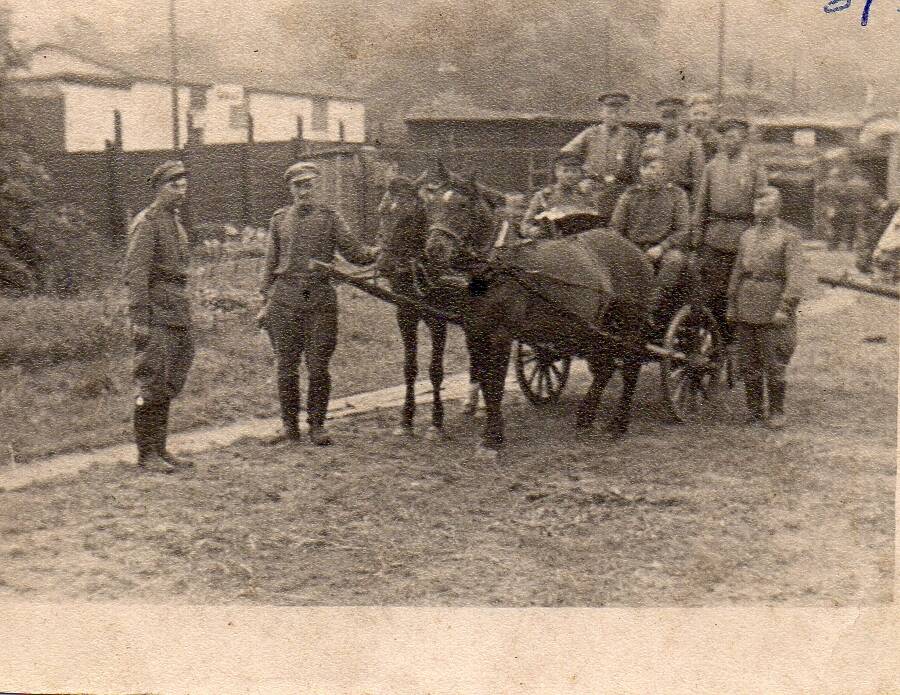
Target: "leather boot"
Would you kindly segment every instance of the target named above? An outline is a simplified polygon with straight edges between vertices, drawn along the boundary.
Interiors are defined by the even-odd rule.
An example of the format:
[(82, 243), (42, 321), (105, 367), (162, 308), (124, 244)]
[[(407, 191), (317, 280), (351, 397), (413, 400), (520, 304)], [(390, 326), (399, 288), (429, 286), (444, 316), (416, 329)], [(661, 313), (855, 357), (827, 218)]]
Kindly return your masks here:
[(757, 375), (745, 375), (744, 382), (746, 401), (749, 412), (749, 422), (753, 424), (764, 422), (763, 398), (763, 385), (761, 377)]
[(134, 414), (134, 427), (135, 441), (138, 452), (138, 466), (152, 472), (173, 473), (175, 468), (161, 457), (158, 450), (158, 425), (159, 417), (157, 404), (140, 403), (135, 405)]
[(318, 446), (326, 446), (332, 444), (333, 440), (324, 426), (330, 394), (330, 376), (326, 367), (312, 366), (310, 370), (309, 381), (309, 390), (307, 402), (307, 420), (309, 427), (309, 439)]
[(278, 373), (278, 392), (282, 423), (282, 432), (266, 439), (265, 443), (270, 444), (300, 442), (301, 436), (298, 423), (300, 395), (296, 372), (280, 369)]
[(188, 459), (174, 455), (167, 449), (167, 445), (169, 414), (171, 403), (170, 399), (159, 404), (156, 423), (158, 428), (156, 434), (157, 452), (162, 459), (176, 468), (193, 468), (194, 462)]
[(771, 380), (768, 385), (768, 391), (770, 407), (770, 414), (766, 421), (766, 426), (771, 429), (775, 430), (779, 430), (784, 428), (786, 424), (786, 418), (784, 414), (784, 404), (786, 388), (786, 383), (782, 381)]

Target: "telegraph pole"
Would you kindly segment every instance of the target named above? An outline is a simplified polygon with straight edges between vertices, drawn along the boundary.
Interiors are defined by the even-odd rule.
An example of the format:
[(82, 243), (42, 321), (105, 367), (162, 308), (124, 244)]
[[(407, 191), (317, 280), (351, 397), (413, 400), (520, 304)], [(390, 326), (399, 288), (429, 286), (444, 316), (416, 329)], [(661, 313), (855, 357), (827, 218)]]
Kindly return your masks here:
[(178, 76), (178, 52), (176, 16), (176, 0), (169, 0), (170, 77), (171, 89), (172, 118), (173, 138), (173, 147), (177, 150), (180, 146)]
[(717, 69), (718, 67), (717, 89), (718, 101), (721, 108), (724, 98), (725, 53), (725, 39), (726, 11), (725, 0), (719, 0), (718, 48)]

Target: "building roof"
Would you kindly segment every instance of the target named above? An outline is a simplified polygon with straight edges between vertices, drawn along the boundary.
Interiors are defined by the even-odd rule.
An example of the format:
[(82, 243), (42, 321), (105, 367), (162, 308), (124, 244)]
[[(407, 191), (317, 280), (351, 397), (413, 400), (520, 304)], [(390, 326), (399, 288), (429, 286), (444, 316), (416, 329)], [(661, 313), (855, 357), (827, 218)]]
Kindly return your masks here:
[[(153, 66), (128, 64), (127, 56), (120, 58), (122, 64), (114, 65), (112, 58), (98, 57), (64, 46), (51, 43), (37, 45), (30, 53), (30, 64), (42, 54), (53, 52), (67, 54), (85, 66), (84, 71), (63, 70), (40, 75), (30, 75), (22, 70), (16, 73), (15, 78), (24, 81), (42, 81), (57, 80), (122, 88), (126, 88), (137, 82), (169, 83), (170, 78), (166, 71)], [(246, 92), (269, 93), (291, 96), (324, 97), (354, 101), (359, 101), (358, 97), (338, 88), (306, 80), (301, 82), (289, 77), (271, 77), (255, 80), (253, 84), (248, 84), (241, 76), (234, 74), (215, 74), (194, 68), (188, 64), (181, 64), (179, 68), (179, 85), (208, 87), (214, 84), (242, 84)]]
[[(526, 112), (506, 110), (495, 110), (472, 106), (460, 106), (447, 108), (418, 107), (409, 112), (403, 119), (407, 123), (444, 122), (524, 122), (575, 123), (589, 125), (599, 122), (599, 116), (585, 113), (563, 114), (542, 111)], [(626, 121), (633, 122), (655, 122), (655, 119), (630, 114)]]

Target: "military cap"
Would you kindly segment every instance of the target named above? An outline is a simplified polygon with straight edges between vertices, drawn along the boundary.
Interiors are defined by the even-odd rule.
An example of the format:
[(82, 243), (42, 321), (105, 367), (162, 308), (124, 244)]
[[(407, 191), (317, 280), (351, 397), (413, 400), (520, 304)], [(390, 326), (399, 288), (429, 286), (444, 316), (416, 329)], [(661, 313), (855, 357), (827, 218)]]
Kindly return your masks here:
[(321, 174), (319, 167), (314, 163), (307, 161), (299, 161), (289, 167), (284, 173), (284, 181), (289, 182), (297, 180), (308, 180), (318, 178)]
[(553, 159), (553, 165), (568, 164), (575, 166), (582, 166), (584, 162), (584, 158), (583, 154), (576, 152), (558, 152)]
[(624, 92), (607, 92), (599, 95), (598, 100), (602, 105), (618, 106), (622, 106), (626, 104), (630, 101), (630, 95)]
[(761, 199), (776, 198), (780, 202), (782, 197), (781, 192), (776, 186), (766, 186), (756, 191), (755, 195), (755, 199)]
[(725, 118), (720, 121), (718, 127), (719, 131), (723, 133), (733, 128), (738, 128), (746, 130), (749, 129), (749, 123), (746, 119), (733, 117)]
[(657, 107), (664, 108), (670, 108), (674, 109), (683, 107), (685, 103), (684, 99), (676, 96), (670, 96), (658, 99), (655, 103)]
[(153, 171), (148, 180), (152, 188), (156, 188), (163, 184), (173, 180), (187, 175), (187, 171), (183, 163), (177, 160), (167, 160), (156, 167)]
[(663, 156), (663, 152), (661, 148), (655, 145), (645, 146), (641, 152), (640, 157), (640, 164), (644, 165), (662, 158)]

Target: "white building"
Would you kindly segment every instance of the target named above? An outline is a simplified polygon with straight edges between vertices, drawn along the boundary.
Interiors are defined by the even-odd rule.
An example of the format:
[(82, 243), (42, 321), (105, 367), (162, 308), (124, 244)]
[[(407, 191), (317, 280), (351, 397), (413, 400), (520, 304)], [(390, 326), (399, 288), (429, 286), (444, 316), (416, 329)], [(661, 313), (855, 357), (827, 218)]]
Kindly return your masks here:
[[(115, 112), (119, 112), (122, 129), (122, 145), (125, 150), (169, 149), (173, 147), (172, 89), (169, 83), (160, 77), (139, 75), (97, 61), (66, 48), (49, 44), (36, 47), (31, 53), (29, 68), (12, 75), (27, 95), (57, 102), (62, 108), (47, 109), (43, 119), (37, 118), (41, 128), (61, 131), (41, 134), (42, 141), (56, 143), (67, 151), (98, 151), (115, 138)], [(346, 142), (363, 142), (365, 138), (365, 109), (361, 100), (339, 93), (316, 93), (298, 88), (297, 92), (246, 85), (221, 84), (184, 80), (178, 86), (179, 141), (182, 145), (187, 138), (188, 116), (203, 143), (246, 142), (251, 118), (255, 142), (290, 140), (297, 135), (298, 116), (302, 119), (304, 138), (313, 141), (338, 141), (342, 133)]]

